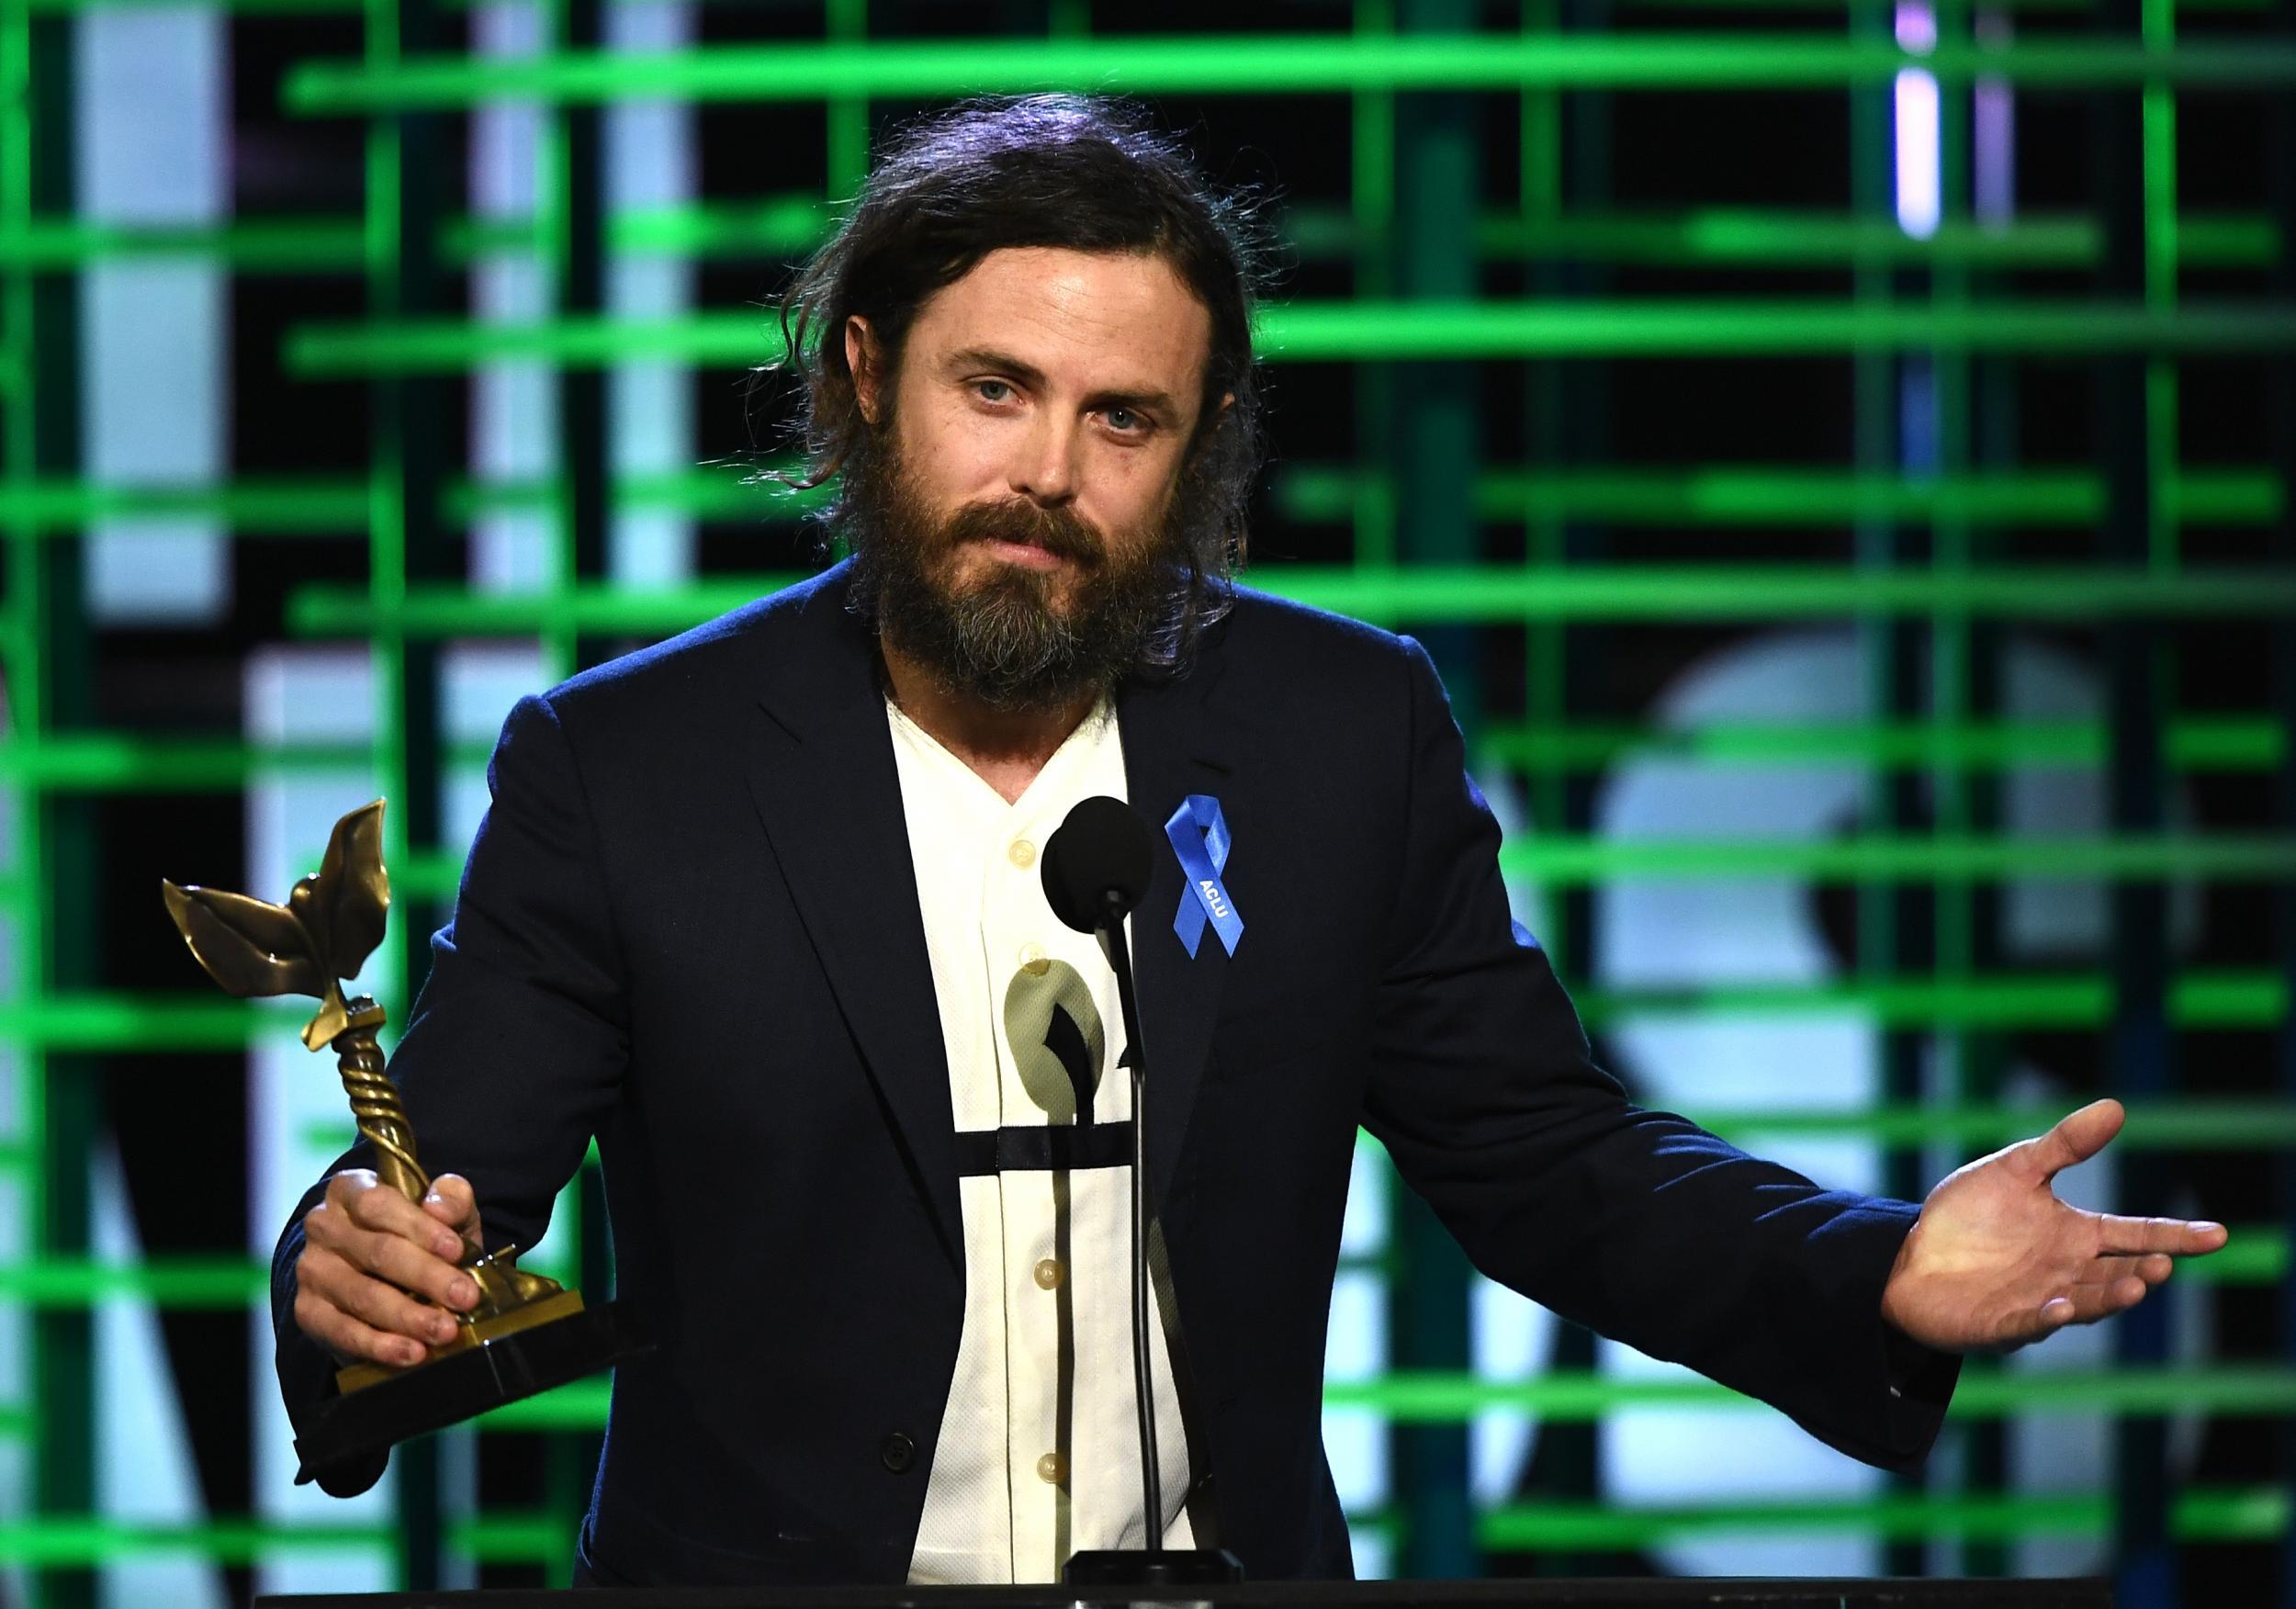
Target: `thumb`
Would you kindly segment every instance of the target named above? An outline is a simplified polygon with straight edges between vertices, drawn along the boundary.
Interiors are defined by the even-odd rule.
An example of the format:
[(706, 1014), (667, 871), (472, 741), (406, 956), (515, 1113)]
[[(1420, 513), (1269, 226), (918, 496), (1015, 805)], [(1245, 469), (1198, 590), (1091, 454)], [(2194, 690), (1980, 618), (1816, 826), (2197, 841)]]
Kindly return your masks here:
[(2049, 1131), (2031, 1142), (2031, 1158), (2043, 1180), (2052, 1179), (2058, 1171), (2087, 1160), (2101, 1150), (2122, 1130), (2126, 1113), (2119, 1101), (2108, 1098), (2092, 1102), (2060, 1120)]
[(478, 1237), (479, 1216), (473, 1188), (466, 1178), (454, 1173), (436, 1176), (422, 1204), (426, 1212), (476, 1244)]

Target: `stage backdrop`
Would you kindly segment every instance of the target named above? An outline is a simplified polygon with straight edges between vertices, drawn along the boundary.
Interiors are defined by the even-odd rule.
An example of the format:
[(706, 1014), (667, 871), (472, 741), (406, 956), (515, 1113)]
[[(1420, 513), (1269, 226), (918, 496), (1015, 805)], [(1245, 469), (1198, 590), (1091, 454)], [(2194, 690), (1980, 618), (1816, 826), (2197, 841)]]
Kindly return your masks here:
[[(2112, 1570), (2130, 1604), (2290, 1603), (2291, 1300), (2296, 659), (2296, 8), (2290, 0), (1358, 0), (1227, 7), (701, 0), (14, 0), (0, 8), (0, 1602), (222, 1604), (250, 1589), (563, 1579), (607, 1399), (586, 1384), (400, 1454), (383, 1486), (350, 1503), (298, 1489), (269, 1372), (264, 1261), (288, 1207), (349, 1129), (332, 1067), (294, 1045), (295, 1016), (227, 1002), (193, 969), (156, 897), (162, 876), (283, 896), (343, 810), (388, 795), (394, 933), (366, 981), (401, 1019), (484, 801), (482, 760), (515, 696), (779, 587), (812, 568), (806, 502), (759, 481), (787, 456), (767, 300), (834, 218), (890, 122), (971, 92), (1101, 87), (1146, 95), (1220, 183), (1253, 189), (1280, 249), (1264, 338), (1275, 456), (1256, 512), (1256, 584), (1419, 633), (1437, 655), (1507, 839), (1512, 886), (1614, 1068), (1637, 1092), (1833, 1183), (1903, 1192), (2103, 1091), (2133, 1108), (2118, 1159), (2067, 1176), (2077, 1199), (2227, 1220), (2234, 1247), (2130, 1320), (1970, 1367), (1926, 1474), (1895, 1480), (1827, 1453), (1771, 1412), (1581, 1332), (1477, 1279), (1366, 1142), (1334, 1311), (1326, 1435), (1365, 1572)], [(582, 1175), (535, 1260), (602, 1293), (612, 1281), (594, 1174)]]

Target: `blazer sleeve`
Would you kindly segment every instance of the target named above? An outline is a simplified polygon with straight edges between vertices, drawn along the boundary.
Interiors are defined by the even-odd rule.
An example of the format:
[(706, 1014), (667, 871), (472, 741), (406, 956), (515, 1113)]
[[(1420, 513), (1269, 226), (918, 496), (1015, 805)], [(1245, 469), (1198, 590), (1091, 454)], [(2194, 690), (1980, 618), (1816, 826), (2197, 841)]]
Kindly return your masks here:
[[(546, 1229), (552, 1205), (615, 1102), (628, 1052), (625, 974), (582, 777), (555, 709), (546, 697), (527, 696), (512, 710), (488, 769), (491, 801), (467, 858), (451, 922), (432, 938), (432, 966), (388, 1068), (406, 1104), (425, 1172), (461, 1174), (472, 1183), (489, 1248), (534, 1246)], [(278, 1243), (271, 1269), (276, 1367), (286, 1406), (298, 1427), (333, 1394), (334, 1359), (295, 1324), (296, 1265), (303, 1245), (302, 1217), (324, 1193), (324, 1177), (302, 1198)], [(355, 1495), (378, 1480), (387, 1460), (318, 1473), (321, 1487), (338, 1496)], [(362, 1139), (327, 1170), (373, 1165), (370, 1149)]]
[(1366, 1126), (1385, 1144), (1405, 1180), (1429, 1201), (1480, 1270), (1573, 1321), (1778, 1407), (1819, 1439), (1867, 1463), (1899, 1470), (1917, 1467), (1936, 1437), (1961, 1360), (1908, 1340), (1881, 1319), (1881, 1292), (1897, 1250), (1919, 1211), (1915, 1204), (1833, 1190), (1741, 1152), (1677, 1114), (1639, 1108), (1594, 1061), (1578, 1017), (1533, 936), (1512, 920), (1498, 866), (1499, 827), (1464, 770), (1463, 745), (1431, 662), (1407, 637), (1412, 734), (1410, 804), (1402, 865), (1380, 987)]

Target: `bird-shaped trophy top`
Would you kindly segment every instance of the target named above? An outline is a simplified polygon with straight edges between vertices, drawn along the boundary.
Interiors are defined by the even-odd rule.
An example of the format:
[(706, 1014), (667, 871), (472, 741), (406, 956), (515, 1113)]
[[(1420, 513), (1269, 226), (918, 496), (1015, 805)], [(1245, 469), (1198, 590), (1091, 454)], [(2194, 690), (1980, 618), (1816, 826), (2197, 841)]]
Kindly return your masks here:
[(183, 887), (163, 880), (163, 892), (168, 910), (196, 960), (228, 994), (240, 998), (302, 994), (320, 999), (321, 1008), (301, 1032), (306, 1047), (317, 1052), (344, 1031), (352, 1016), (340, 985), (357, 972), (383, 939), (390, 890), (380, 850), (384, 800), (377, 799), (341, 817), (334, 826), (320, 871), (297, 882), (285, 906), (272, 905), (248, 895), (196, 886)]

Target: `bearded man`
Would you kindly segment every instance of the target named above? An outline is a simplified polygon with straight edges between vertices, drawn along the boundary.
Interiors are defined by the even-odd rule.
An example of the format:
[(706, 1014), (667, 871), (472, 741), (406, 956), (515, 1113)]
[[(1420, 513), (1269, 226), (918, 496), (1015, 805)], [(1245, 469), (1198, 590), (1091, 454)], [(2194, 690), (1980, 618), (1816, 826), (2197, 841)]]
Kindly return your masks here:
[[(1626, 1097), (1599, 1066), (1543, 952), (1508, 914), (1492, 824), (1427, 656), (1405, 638), (1233, 587), (1259, 425), (1251, 351), (1252, 264), (1239, 221), (1164, 138), (1107, 104), (1043, 96), (968, 107), (911, 129), (791, 293), (782, 329), (806, 388), (813, 481), (841, 477), (834, 523), (853, 556), (813, 580), (518, 703), (490, 768), (493, 800), (393, 1065), (437, 1187), (420, 1207), (381, 1187), (357, 1148), (305, 1199), (274, 1264), (280, 1382), (298, 1416), (324, 1400), (339, 1361), (416, 1362), (476, 1298), (454, 1260), (463, 1244), (533, 1244), (594, 1135), (605, 1176), (620, 1294), (643, 1312), (658, 1348), (618, 1372), (578, 1579), (601, 1583), (1051, 1581), (1078, 1549), (1225, 1545), (1256, 1578), (1349, 1574), (1348, 1539), (1318, 1428), (1328, 1304), (1357, 1127), (1373, 1133), (1484, 1272), (1570, 1318), (1776, 1405), (1832, 1446), (1896, 1470), (1926, 1456), (1965, 1350), (2007, 1348), (2127, 1307), (2222, 1228), (2080, 1213), (2054, 1198), (2049, 1177), (2103, 1146), (2121, 1120), (2109, 1101), (1953, 1176), (1920, 1206), (1827, 1189)], [(1166, 1512), (1143, 1514), (1125, 1294), (1131, 1104), (1113, 973), (1098, 945), (1052, 918), (1034, 862), (1072, 805), (1097, 793), (1125, 798), (1165, 838), (1131, 930), (1153, 1086), (1145, 1149), (1161, 1231), (1150, 1351)], [(380, 1465), (324, 1472), (338, 1493), (371, 1484)]]

